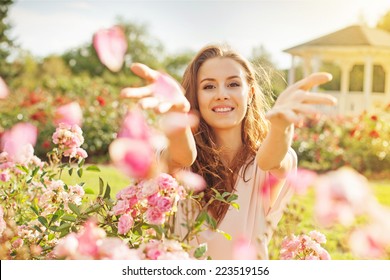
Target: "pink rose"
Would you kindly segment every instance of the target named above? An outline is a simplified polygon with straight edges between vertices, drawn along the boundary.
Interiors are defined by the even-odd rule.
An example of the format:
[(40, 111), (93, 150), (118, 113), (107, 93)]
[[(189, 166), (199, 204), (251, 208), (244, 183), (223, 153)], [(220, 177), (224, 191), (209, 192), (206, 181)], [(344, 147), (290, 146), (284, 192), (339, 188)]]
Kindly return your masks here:
[(165, 214), (158, 210), (157, 208), (153, 207), (152, 208), (148, 208), (146, 212), (146, 218), (149, 224), (160, 225), (164, 223), (165, 221)]
[(118, 229), (118, 233), (121, 234), (127, 234), (128, 232), (132, 227), (134, 223), (134, 221), (132, 217), (128, 214), (124, 214), (119, 218)]

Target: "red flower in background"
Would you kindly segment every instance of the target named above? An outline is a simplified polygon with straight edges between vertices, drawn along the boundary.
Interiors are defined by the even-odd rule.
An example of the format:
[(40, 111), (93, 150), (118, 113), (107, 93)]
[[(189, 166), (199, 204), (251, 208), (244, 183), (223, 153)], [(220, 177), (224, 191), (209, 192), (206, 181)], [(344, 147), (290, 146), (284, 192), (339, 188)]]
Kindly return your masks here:
[(30, 118), (39, 122), (45, 124), (47, 120), (47, 116), (46, 112), (42, 110), (38, 110), (38, 111), (31, 115)]
[(372, 119), (370, 120), (377, 121), (378, 119), (379, 118), (375, 115), (372, 115), (370, 118)]
[(369, 134), (370, 137), (375, 138), (379, 138), (380, 136), (380, 135), (376, 130), (372, 130)]
[(29, 107), (36, 104), (41, 102), (44, 101), (45, 98), (44, 98), (43, 94), (35, 92), (30, 92), (26, 98), (21, 104), (22, 107)]
[(103, 107), (104, 106), (106, 105), (106, 100), (101, 96), (99, 96), (95, 99), (98, 101), (99, 105)]

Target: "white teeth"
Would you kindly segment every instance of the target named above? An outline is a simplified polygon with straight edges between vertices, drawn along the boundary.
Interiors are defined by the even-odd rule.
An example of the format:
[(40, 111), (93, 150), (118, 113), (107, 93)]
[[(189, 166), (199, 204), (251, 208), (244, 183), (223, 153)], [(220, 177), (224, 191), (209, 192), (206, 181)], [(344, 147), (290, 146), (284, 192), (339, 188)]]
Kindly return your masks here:
[(223, 108), (217, 108), (213, 109), (213, 111), (218, 112), (228, 112), (233, 110), (233, 108), (231, 107), (225, 107)]

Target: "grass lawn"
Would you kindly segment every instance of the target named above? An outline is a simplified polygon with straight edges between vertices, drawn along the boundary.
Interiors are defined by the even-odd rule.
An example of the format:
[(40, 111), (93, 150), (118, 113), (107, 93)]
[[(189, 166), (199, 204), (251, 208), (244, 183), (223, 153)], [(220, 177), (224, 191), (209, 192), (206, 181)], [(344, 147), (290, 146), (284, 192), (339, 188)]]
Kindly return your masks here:
[[(312, 190), (304, 196), (297, 196), (293, 197), (290, 207), (288, 212), (284, 216), (278, 226), (281, 231), (286, 231), (291, 230), (296, 234), (307, 233), (312, 230), (318, 230), (325, 234), (327, 238), (327, 243), (323, 246), (331, 255), (332, 259), (354, 259), (348, 249), (348, 233), (352, 231), (357, 225), (364, 223), (364, 217), (360, 218), (355, 224), (349, 227), (345, 227), (340, 225), (332, 227), (331, 229), (320, 228), (316, 223), (313, 217), (314, 197), (314, 193)], [(69, 185), (85, 182), (84, 189), (91, 189), (96, 196), (99, 191), (99, 176), (103, 179), (105, 183), (109, 183), (112, 190), (111, 197), (114, 197), (117, 192), (130, 184), (130, 179), (125, 176), (112, 166), (107, 165), (99, 166), (100, 172), (85, 170), (81, 179), (74, 173), (70, 177), (67, 173), (62, 175), (62, 179)], [(371, 181), (370, 184), (375, 195), (380, 203), (390, 207), (390, 180), (385, 181)], [(278, 258), (278, 251), (280, 247), (281, 238), (286, 234), (284, 232), (280, 232), (279, 237), (272, 240), (270, 246), (270, 258)], [(300, 219), (296, 219), (298, 215)]]

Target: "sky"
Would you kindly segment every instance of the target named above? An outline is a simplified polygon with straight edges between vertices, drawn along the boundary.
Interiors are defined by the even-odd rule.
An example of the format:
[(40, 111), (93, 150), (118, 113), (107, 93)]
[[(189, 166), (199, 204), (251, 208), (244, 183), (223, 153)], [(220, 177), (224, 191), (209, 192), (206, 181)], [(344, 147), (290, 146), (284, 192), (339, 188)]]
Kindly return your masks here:
[(247, 57), (249, 57), (254, 47), (264, 46), (278, 67), (286, 68), (290, 65), (291, 57), (287, 54), (283, 50), (338, 30), (351, 25), (365, 22), (369, 26), (375, 26), (380, 17), (390, 10), (390, 0), (271, 0), (267, 1), (257, 0), (226, 1), (220, 0), (200, 0), (196, 1), (176, 0), (135, 1), (135, 0), (16, 0), (10, 10), (9, 19), (12, 26), (11, 35), (21, 47), (28, 50), (37, 57), (43, 57), (52, 54), (60, 54), (66, 50), (80, 46), (90, 41), (94, 32), (102, 28), (108, 28), (115, 24), (119, 15), (125, 20), (147, 25), (150, 34), (162, 42), (168, 52), (173, 54), (185, 50), (197, 50), (210, 43), (227, 43)]

